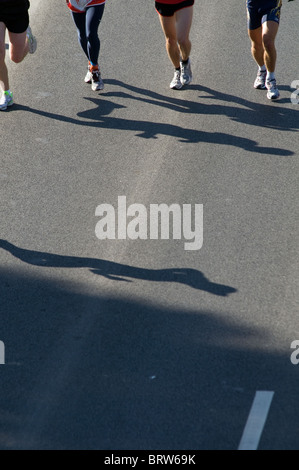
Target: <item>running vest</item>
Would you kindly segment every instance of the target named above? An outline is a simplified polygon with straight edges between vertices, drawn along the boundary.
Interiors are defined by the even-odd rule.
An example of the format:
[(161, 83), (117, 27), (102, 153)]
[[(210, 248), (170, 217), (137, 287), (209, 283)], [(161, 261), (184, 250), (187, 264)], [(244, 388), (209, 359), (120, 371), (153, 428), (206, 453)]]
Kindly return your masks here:
[(87, 7), (94, 6), (102, 4), (104, 4), (106, 0), (66, 0), (67, 5), (71, 11), (72, 10), (74, 12), (84, 12), (86, 8)]

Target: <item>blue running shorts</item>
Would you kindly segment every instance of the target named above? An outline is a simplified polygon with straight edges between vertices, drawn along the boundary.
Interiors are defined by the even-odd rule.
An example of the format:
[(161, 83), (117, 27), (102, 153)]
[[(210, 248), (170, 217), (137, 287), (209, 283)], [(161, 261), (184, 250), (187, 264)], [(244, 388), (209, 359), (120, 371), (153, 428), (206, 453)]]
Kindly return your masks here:
[(249, 30), (253, 30), (259, 28), (264, 22), (269, 21), (273, 21), (279, 24), (281, 12), (282, 0), (247, 0), (247, 21)]

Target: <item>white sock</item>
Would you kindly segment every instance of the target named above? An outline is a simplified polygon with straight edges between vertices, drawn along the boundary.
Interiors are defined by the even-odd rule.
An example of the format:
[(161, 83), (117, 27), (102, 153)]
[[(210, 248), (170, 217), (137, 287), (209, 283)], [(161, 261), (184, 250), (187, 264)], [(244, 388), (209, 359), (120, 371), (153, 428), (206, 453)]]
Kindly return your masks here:
[(259, 68), (259, 71), (264, 72), (266, 71), (266, 69), (265, 65), (257, 67)]
[(269, 81), (274, 80), (275, 78), (275, 73), (273, 72), (267, 72), (267, 75), (266, 80)]

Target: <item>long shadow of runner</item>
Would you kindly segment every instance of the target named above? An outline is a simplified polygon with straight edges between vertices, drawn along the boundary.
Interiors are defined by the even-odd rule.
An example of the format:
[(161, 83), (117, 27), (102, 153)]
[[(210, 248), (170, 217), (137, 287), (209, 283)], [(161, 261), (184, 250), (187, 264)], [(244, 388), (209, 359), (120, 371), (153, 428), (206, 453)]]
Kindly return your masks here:
[[(77, 113), (79, 117), (85, 120), (73, 118), (68, 116), (28, 107), (17, 103), (12, 107), (12, 111), (22, 110), (60, 122), (64, 122), (80, 126), (93, 127), (100, 129), (110, 129), (120, 131), (129, 131), (134, 132), (137, 137), (147, 139), (158, 139), (160, 135), (170, 136), (183, 143), (207, 143), (232, 146), (243, 149), (249, 152), (264, 154), (284, 156), (290, 156), (295, 155), (293, 151), (276, 147), (260, 146), (257, 141), (247, 138), (223, 132), (213, 131), (209, 132), (190, 128), (186, 128), (168, 123), (147, 121), (145, 120), (127, 119), (109, 116), (114, 109), (124, 108), (125, 107), (103, 99), (106, 96), (103, 94), (101, 99), (88, 97), (85, 99), (93, 103), (96, 108)], [(118, 96), (123, 97), (123, 95)]]
[(112, 280), (130, 282), (127, 278), (151, 281), (160, 282), (175, 282), (187, 285), (196, 289), (208, 292), (215, 295), (222, 296), (226, 296), (237, 291), (235, 288), (228, 286), (211, 282), (206, 278), (202, 272), (195, 269), (187, 268), (174, 268), (153, 270), (126, 265), (100, 259), (70, 256), (66, 256), (19, 248), (6, 240), (0, 239), (0, 247), (9, 252), (15, 257), (26, 263), (36, 266), (63, 268), (87, 268), (93, 273)]
[[(282, 107), (282, 103), (289, 103), (291, 100), (279, 100), (275, 103), (278, 107), (272, 107), (273, 103), (263, 104), (247, 100), (239, 96), (229, 94), (200, 85), (192, 84), (187, 88), (201, 93), (197, 100), (188, 100), (171, 96), (163, 95), (156, 92), (138, 87), (113, 79), (106, 79), (105, 82), (117, 88), (123, 88), (129, 92), (119, 91), (119, 90), (102, 93), (101, 97), (111, 98), (115, 97), (139, 101), (173, 111), (185, 114), (210, 115), (226, 116), (234, 121), (261, 128), (298, 132), (298, 110)], [(291, 87), (280, 86), (281, 90), (286, 89), (291, 95), (292, 91)], [(215, 104), (205, 104), (206, 99), (214, 101)], [(83, 111), (77, 115), (81, 117), (85, 116)]]

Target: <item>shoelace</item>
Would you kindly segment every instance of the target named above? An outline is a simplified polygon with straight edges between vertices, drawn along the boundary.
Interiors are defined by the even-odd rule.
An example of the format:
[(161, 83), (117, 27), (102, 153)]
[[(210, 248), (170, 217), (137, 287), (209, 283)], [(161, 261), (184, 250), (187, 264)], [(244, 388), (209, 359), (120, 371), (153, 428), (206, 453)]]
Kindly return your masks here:
[(98, 71), (94, 71), (93, 73), (92, 71), (92, 76), (94, 81), (99, 81), (100, 77), (100, 72)]
[(276, 81), (277, 80), (273, 79), (268, 82), (270, 86), (271, 89), (276, 89)]
[(189, 74), (189, 69), (188, 65), (183, 65), (182, 68), (182, 72), (181, 70), (182, 75), (186, 75)]
[(6, 102), (8, 102), (12, 100), (13, 98), (11, 93), (8, 93), (4, 92), (2, 96), (2, 100)]

